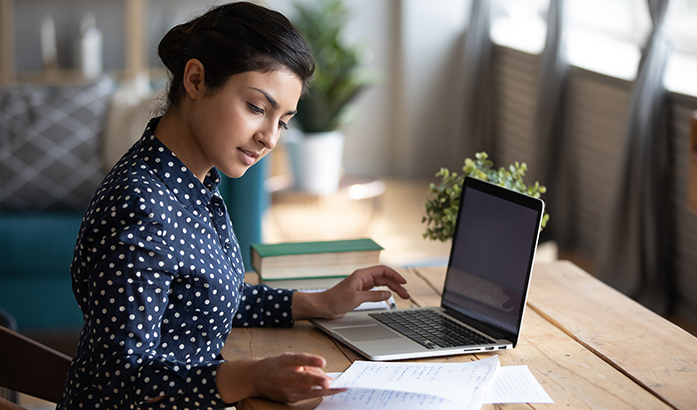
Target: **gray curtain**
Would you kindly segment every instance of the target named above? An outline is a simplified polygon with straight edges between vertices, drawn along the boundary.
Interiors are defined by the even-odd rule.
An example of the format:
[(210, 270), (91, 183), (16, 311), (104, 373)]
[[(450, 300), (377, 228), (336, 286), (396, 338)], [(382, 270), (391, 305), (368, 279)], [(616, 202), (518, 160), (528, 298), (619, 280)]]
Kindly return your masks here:
[(615, 195), (606, 225), (607, 229), (601, 236), (599, 244), (598, 276), (607, 283), (658, 313), (665, 314), (670, 311), (672, 299), (672, 271), (670, 253), (672, 231), (667, 200), (669, 196), (669, 146), (667, 114), (667, 94), (662, 83), (671, 47), (665, 32), (665, 18), (669, 0), (648, 0), (653, 28), (643, 51), (636, 80), (632, 91), (623, 159), (614, 191)]
[(494, 100), (492, 56), (493, 52), (493, 43), (490, 36), (491, 18), (491, 0), (473, 0), (470, 16), (470, 20), (465, 39), (464, 64), (464, 89), (465, 93), (464, 118), (464, 156), (473, 158), (476, 152), (486, 151), (492, 156), (494, 147), (493, 134)]
[(529, 169), (526, 180), (539, 181), (549, 189), (543, 196), (550, 216), (550, 222), (543, 233), (546, 239), (555, 239), (562, 248), (569, 245), (572, 237), (571, 192), (570, 156), (566, 154), (565, 133), (565, 119), (567, 87), (570, 66), (566, 57), (564, 29), (564, 0), (550, 0), (547, 22), (547, 32), (544, 50), (541, 59), (538, 87), (539, 91), (535, 123), (535, 158)]

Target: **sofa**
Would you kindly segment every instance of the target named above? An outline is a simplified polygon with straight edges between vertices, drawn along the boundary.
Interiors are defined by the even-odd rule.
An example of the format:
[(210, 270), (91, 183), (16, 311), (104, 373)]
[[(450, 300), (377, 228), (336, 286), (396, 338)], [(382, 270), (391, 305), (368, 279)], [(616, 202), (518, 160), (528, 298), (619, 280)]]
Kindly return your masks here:
[[(150, 89), (119, 83), (107, 76), (81, 84), (44, 86), (22, 85), (0, 88), (0, 307), (14, 317), (20, 331), (62, 331), (79, 329), (82, 325), (82, 316), (73, 296), (69, 269), (80, 224), (91, 195), (110, 167), (141, 134), (148, 119), (151, 105), (158, 100)], [(268, 166), (263, 159), (243, 177), (235, 180), (224, 177), (219, 190), (228, 208), (241, 248), (248, 253), (250, 243), (261, 241), (261, 218), (269, 202), (269, 196), (263, 188)], [(246, 257), (245, 263), (248, 270), (251, 257)]]

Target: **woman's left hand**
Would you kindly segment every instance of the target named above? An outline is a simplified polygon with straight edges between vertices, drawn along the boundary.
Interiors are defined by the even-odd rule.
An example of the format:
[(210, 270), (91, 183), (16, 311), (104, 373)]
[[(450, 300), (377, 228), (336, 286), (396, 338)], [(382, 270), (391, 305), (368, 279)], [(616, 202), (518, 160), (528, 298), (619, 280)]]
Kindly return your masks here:
[(386, 286), (400, 297), (407, 300), (410, 296), (408, 292), (402, 285), (406, 284), (406, 280), (393, 269), (383, 265), (379, 265), (357, 270), (332, 288), (322, 292), (312, 293), (295, 292), (293, 296), (293, 316), (294, 320), (310, 318), (338, 318), (365, 302), (374, 302), (386, 300), (391, 296), (391, 292), (386, 290), (370, 290), (378, 286)]

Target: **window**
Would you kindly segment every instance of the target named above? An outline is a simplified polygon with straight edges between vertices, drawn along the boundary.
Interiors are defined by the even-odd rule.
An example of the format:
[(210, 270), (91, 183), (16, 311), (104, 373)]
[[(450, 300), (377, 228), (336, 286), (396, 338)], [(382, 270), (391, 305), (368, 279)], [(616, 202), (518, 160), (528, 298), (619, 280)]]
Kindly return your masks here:
[(496, 44), (524, 51), (533, 54), (539, 54), (543, 51), (546, 35), (546, 26), (545, 21), (549, 0), (499, 0), (494, 2), (491, 31), (492, 41)]
[[(648, 8), (647, 0), (568, 0), (568, 21), (574, 29), (588, 30), (597, 32), (641, 46), (645, 41), (652, 28), (652, 24)], [(669, 35), (675, 47), (677, 52), (697, 55), (697, 0), (670, 0), (666, 23)]]
[(677, 52), (691, 55), (697, 57), (697, 0), (672, 0), (668, 16), (668, 30)]
[(639, 46), (643, 44), (651, 28), (651, 22), (647, 7), (646, 0), (567, 0), (567, 20), (571, 30), (587, 32), (591, 32), (610, 37)]

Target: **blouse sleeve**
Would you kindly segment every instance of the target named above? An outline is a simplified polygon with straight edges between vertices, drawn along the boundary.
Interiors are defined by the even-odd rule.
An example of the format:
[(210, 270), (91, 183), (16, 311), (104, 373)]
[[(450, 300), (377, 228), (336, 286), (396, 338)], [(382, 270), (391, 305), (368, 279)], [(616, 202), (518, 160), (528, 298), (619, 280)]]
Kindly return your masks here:
[[(177, 278), (180, 264), (177, 253), (167, 245), (166, 232), (155, 216), (135, 214), (120, 219), (121, 226), (108, 232), (98, 232), (100, 228), (95, 228), (90, 240), (94, 247), (80, 250), (90, 254), (86, 259), (90, 273), (86, 290), (87, 294), (77, 295), (89, 310), (84, 317), (90, 322), (86, 328), (92, 332), (89, 362), (94, 370), (91, 380), (83, 383), (97, 386), (103, 393), (101, 400), (105, 408), (132, 408), (133, 404), (138, 408), (225, 408), (218, 392), (215, 377), (220, 361), (178, 360), (166, 351), (185, 348), (186, 340), (182, 340), (180, 346), (161, 346), (161, 325), (170, 315), (165, 314), (173, 296), (170, 292), (171, 283)], [(162, 396), (157, 403), (150, 404), (146, 402)], [(79, 389), (79, 383), (71, 388)]]
[(292, 300), (293, 290), (272, 288), (265, 285), (252, 285), (245, 283), (243, 289), (242, 295), (239, 307), (233, 321), (233, 326), (238, 327), (259, 327), (263, 326), (284, 327), (291, 327), (294, 323), (292, 319)]

